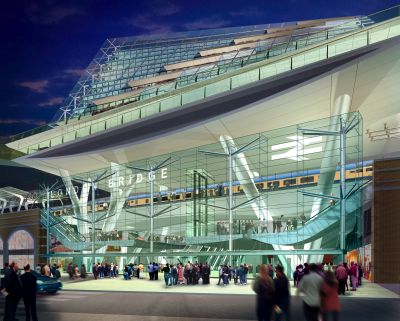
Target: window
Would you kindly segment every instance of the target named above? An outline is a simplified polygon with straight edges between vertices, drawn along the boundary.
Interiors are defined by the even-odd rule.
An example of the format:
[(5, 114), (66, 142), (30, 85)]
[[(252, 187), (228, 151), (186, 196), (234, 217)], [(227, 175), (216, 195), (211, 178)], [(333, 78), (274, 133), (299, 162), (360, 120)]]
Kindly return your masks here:
[(314, 176), (307, 176), (305, 177), (301, 177), (300, 179), (300, 183), (304, 184), (309, 183), (313, 183), (314, 181)]
[(27, 231), (23, 230), (18, 230), (11, 235), (8, 241), (9, 255), (9, 262), (17, 262), (21, 267), (29, 263), (33, 268), (34, 264), (34, 241), (31, 235)]
[(284, 186), (289, 186), (296, 185), (296, 179), (288, 179), (283, 181)]

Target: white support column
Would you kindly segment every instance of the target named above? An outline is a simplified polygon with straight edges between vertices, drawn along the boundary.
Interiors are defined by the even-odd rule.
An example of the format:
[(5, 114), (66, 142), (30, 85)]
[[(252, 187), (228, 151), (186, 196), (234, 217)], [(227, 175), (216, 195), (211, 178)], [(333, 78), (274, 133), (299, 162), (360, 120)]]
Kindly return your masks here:
[(345, 170), (346, 162), (346, 138), (345, 127), (343, 124), (343, 120), (344, 119), (340, 118), (340, 199), (341, 197), (340, 204), (340, 248), (342, 251), (342, 262), (344, 262), (345, 240), (346, 235), (345, 233), (346, 227), (345, 223), (346, 209), (346, 198), (345, 200), (346, 192), (346, 168)]
[(228, 170), (229, 190), (229, 251), (233, 251), (233, 172), (233, 157), (231, 152), (230, 151), (228, 158)]
[(154, 172), (152, 166), (149, 173), (150, 183), (150, 253), (153, 253), (154, 247)]

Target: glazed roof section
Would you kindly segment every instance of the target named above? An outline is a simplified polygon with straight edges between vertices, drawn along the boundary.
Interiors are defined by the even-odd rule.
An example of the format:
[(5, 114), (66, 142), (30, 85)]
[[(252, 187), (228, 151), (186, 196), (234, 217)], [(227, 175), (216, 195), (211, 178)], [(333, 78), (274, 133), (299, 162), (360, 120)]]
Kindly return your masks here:
[[(59, 121), (33, 131), (15, 136), (13, 140), (19, 140), (49, 130), (49, 135), (40, 136), (54, 136), (50, 132), (59, 126), (58, 135), (62, 132), (62, 138), (55, 138), (47, 144), (36, 143), (36, 147), (31, 150), (25, 148), (27, 144), (9, 144), (10, 147), (29, 153), (57, 145), (160, 112), (199, 100), (211, 95), (221, 93), (221, 85), (227, 90), (310, 63), (320, 60), (345, 51), (329, 50), (326, 43), (334, 43), (336, 39), (349, 39), (353, 44), (350, 50), (397, 35), (392, 26), (393, 32), (377, 38), (372, 33), (375, 28), (379, 32), (379, 26), (389, 20), (399, 17), (399, 6), (365, 17), (325, 19), (282, 24), (231, 28), (174, 34), (162, 39), (156, 36), (146, 37), (108, 39), (86, 71), (89, 76), (83, 76), (69, 96), (71, 98), (57, 115)], [(286, 57), (317, 48), (321, 44), (321, 48), (313, 53), (304, 54), (290, 59), (290, 66), (286, 66)], [(355, 34), (360, 34), (366, 29), (366, 41), (350, 38)], [(114, 121), (99, 121), (115, 114)], [(131, 109), (131, 114), (117, 115)], [(76, 131), (67, 138), (71, 129)], [(262, 64), (266, 66), (263, 71), (259, 68)], [(248, 74), (253, 68), (254, 74)], [(222, 83), (228, 79), (227, 85)], [(243, 72), (243, 78), (238, 77)], [(230, 75), (236, 76), (235, 80)]]
[(209, 79), (252, 63), (269, 58), (265, 54), (275, 48), (271, 56), (281, 54), (291, 49), (288, 42), (303, 39), (349, 21), (339, 33), (343, 33), (355, 30), (361, 26), (360, 20), (353, 17), (325, 19), (309, 21), (207, 30), (202, 31), (170, 34), (165, 36), (122, 38), (107, 39), (94, 59), (86, 70), (86, 74), (80, 79), (70, 94), (64, 105), (55, 116), (55, 120), (77, 118), (93, 115), (115, 108), (127, 102), (142, 101), (203, 80)]

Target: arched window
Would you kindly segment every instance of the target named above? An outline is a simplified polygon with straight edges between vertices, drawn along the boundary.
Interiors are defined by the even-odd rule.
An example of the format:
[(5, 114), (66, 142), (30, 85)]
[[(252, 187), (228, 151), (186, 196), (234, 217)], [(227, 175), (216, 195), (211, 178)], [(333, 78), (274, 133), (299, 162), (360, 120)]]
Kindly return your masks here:
[(3, 259), (3, 252), (4, 248), (3, 245), (3, 241), (0, 236), (0, 268), (3, 268), (4, 264)]
[(9, 258), (8, 259), (10, 263), (14, 261), (18, 263), (21, 268), (28, 263), (34, 268), (34, 241), (31, 235), (27, 231), (23, 230), (18, 230), (11, 235), (8, 241)]

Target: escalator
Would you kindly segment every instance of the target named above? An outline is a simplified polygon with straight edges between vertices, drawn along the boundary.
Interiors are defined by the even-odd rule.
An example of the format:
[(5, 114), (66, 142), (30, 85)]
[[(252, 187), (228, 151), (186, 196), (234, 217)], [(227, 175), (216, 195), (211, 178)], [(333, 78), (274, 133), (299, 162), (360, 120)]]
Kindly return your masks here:
[[(338, 202), (333, 205), (325, 208), (316, 215), (311, 218), (295, 230), (287, 230), (277, 233), (269, 233), (251, 234), (245, 237), (243, 234), (234, 234), (232, 239), (237, 240), (246, 238), (254, 240), (262, 243), (278, 245), (292, 245), (302, 243), (309, 242), (321, 236), (321, 234), (329, 230), (340, 222), (340, 202)], [(346, 201), (346, 220), (351, 219), (356, 211), (358, 211), (362, 205), (362, 197), (363, 189), (367, 187), (370, 182), (367, 182), (356, 192), (349, 197)], [(210, 247), (212, 243), (228, 242), (229, 238), (229, 235), (215, 235), (211, 236), (188, 237), (185, 241), (188, 244), (209, 244)], [(351, 231), (353, 227), (349, 227)]]

